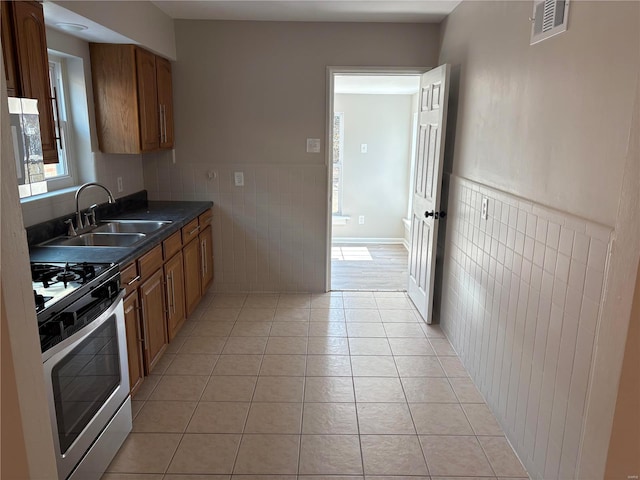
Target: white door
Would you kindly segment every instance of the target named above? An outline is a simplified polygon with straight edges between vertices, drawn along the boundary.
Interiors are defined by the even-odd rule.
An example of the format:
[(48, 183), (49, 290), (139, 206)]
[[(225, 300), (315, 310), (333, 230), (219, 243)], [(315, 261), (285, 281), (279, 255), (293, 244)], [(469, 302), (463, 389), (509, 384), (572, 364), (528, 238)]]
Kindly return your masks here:
[(409, 269), (408, 294), (422, 316), (430, 324), (432, 320), (432, 314), (436, 251), (439, 219), (443, 215), (440, 211), (440, 195), (442, 179), (442, 170), (446, 125), (450, 66), (442, 65), (422, 75), (420, 93), (419, 124), (415, 167), (414, 184), (412, 188), (413, 202), (411, 224), (411, 237), (409, 257)]

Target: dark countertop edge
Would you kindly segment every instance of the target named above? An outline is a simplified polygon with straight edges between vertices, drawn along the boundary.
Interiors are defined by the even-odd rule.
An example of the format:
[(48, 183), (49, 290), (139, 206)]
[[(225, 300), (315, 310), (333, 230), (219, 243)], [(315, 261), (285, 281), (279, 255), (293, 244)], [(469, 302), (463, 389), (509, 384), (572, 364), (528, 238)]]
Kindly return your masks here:
[(101, 220), (116, 219), (167, 220), (172, 222), (169, 226), (148, 234), (144, 241), (131, 247), (30, 247), (30, 262), (56, 263), (77, 262), (110, 263), (117, 263), (121, 268), (158, 245), (167, 238), (179, 230), (190, 221), (214, 206), (212, 201), (148, 201), (146, 207), (133, 209)]

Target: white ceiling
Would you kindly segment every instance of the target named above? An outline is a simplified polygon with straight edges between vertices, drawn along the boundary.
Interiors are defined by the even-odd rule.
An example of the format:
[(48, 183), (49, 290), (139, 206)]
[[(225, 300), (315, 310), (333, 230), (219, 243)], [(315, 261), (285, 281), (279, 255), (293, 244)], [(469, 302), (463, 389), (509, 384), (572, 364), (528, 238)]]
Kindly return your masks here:
[[(45, 21), (46, 25), (52, 28), (73, 36), (78, 37), (90, 42), (119, 43), (135, 43), (134, 41), (120, 34), (82, 16), (60, 6), (50, 1), (45, 1), (43, 5)], [(87, 27), (84, 31), (68, 31), (60, 28), (59, 24), (75, 24)]]
[(418, 92), (420, 85), (420, 76), (414, 75), (336, 75), (334, 81), (334, 93), (339, 94), (399, 94), (410, 95)]
[(331, 0), (327, 1), (309, 0), (264, 0), (260, 1), (242, 0), (228, 0), (224, 1), (210, 0), (193, 1), (189, 0), (154, 0), (153, 3), (174, 19), (242, 20), (271, 21), (307, 21), (330, 22), (391, 22), (414, 23), (438, 23), (454, 10), (461, 0), (416, 0), (412, 1), (396, 0)]

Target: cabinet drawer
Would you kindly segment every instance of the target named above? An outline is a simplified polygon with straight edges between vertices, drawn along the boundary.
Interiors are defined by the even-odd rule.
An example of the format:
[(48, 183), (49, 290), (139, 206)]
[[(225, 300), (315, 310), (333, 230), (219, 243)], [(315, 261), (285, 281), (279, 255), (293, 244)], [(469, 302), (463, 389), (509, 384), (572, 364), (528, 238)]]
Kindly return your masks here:
[(209, 209), (198, 217), (200, 229), (200, 231), (203, 231), (207, 226), (211, 224), (213, 215), (213, 213), (211, 209)]
[(146, 280), (149, 276), (159, 269), (163, 264), (162, 249), (162, 245), (158, 245), (150, 251), (138, 259), (138, 270), (142, 281)]
[(133, 262), (124, 268), (121, 272), (121, 283), (122, 287), (126, 289), (126, 295), (128, 295), (136, 290), (139, 285), (140, 281), (140, 277), (138, 275), (138, 271), (136, 262)]
[(181, 232), (179, 231), (171, 235), (170, 237), (163, 241), (163, 248), (164, 260), (167, 261), (182, 249), (182, 241)]
[(197, 238), (199, 233), (200, 227), (199, 228), (198, 218), (195, 218), (182, 228), (182, 241), (183, 245), (185, 245), (195, 238)]

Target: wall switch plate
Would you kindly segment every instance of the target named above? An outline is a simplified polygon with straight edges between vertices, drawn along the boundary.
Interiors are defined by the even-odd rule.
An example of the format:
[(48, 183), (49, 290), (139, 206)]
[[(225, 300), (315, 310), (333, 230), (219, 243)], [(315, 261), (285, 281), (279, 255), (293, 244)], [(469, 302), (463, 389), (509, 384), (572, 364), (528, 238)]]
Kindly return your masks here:
[(119, 192), (123, 192), (123, 181), (122, 177), (117, 177), (117, 191)]
[(364, 143), (360, 145), (360, 152), (364, 154), (366, 154), (368, 151), (368, 145)]
[(235, 172), (234, 174), (234, 178), (235, 186), (244, 186), (244, 176), (243, 172)]
[(358, 222), (361, 226), (362, 225), (365, 223), (365, 217), (362, 215), (361, 214), (358, 218)]
[(482, 204), (481, 215), (482, 219), (486, 220), (488, 217), (488, 198), (484, 197), (482, 200)]
[(316, 138), (307, 138), (306, 141), (306, 152), (309, 153), (320, 153), (320, 139)]

